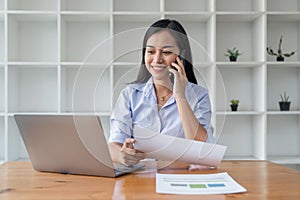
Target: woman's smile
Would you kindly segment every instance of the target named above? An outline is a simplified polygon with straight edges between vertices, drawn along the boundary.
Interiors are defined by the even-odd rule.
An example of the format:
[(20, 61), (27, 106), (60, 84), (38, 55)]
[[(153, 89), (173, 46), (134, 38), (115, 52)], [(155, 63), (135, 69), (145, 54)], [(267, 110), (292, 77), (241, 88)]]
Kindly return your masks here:
[(163, 71), (169, 68), (165, 65), (151, 65), (151, 67), (154, 71), (159, 72)]

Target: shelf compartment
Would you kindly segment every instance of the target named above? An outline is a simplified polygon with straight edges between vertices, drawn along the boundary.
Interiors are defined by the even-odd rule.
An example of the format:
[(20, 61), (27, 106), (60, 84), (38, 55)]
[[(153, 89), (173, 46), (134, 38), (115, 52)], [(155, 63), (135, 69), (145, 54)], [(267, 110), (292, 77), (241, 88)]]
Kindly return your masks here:
[(0, 47), (0, 63), (3, 62), (4, 62), (4, 57), (5, 45), (4, 45), (5, 43), (4, 34), (5, 36), (4, 31), (4, 18), (3, 20), (2, 16), (0, 12), (0, 44), (3, 44)]
[(239, 12), (258, 11), (263, 11), (264, 9), (264, 1), (258, 0), (242, 0), (244, 1), (238, 0), (216, 0), (216, 11), (220, 11), (235, 12)]
[(118, 98), (120, 93), (128, 84), (129, 83), (134, 81), (135, 80), (136, 80), (140, 66), (140, 64), (135, 64), (137, 65), (128, 66), (130, 65), (114, 65), (113, 68), (113, 108)]
[(179, 0), (165, 0), (165, 11), (168, 12), (168, 11), (175, 12), (186, 12), (188, 9), (188, 12), (199, 12), (212, 11), (212, 6), (211, 1), (207, 0), (187, 0), (183, 1)]
[(267, 2), (267, 11), (280, 11), (287, 12), (300, 11), (300, 1), (298, 0), (284, 0), (286, 1), (278, 0), (266, 0)]
[(264, 134), (261, 134), (264, 132), (263, 127), (263, 115), (253, 115), (249, 116), (245, 115), (246, 116), (235, 115), (237, 116), (217, 116), (217, 120), (216, 133), (218, 139), (218, 143), (222, 144), (227, 146), (227, 150), (225, 153), (225, 157), (240, 157), (256, 159), (264, 159)]
[(175, 19), (180, 22), (186, 31), (188, 35), (191, 48), (192, 52), (193, 60), (194, 63), (208, 62), (212, 62), (211, 58), (212, 56), (212, 44), (213, 39), (210, 33), (211, 33), (213, 25), (213, 19), (211, 15), (207, 14), (203, 15), (199, 14), (192, 14), (194, 15), (186, 14), (168, 14), (167, 13), (166, 18)]
[(114, 0), (113, 3), (113, 11), (119, 11), (138, 12), (159, 12), (160, 10), (160, 0), (154, 0), (150, 1), (146, 0), (130, 0), (130, 2), (126, 2), (126, 3), (122, 0)]
[[(109, 38), (109, 15), (101, 14), (91, 14), (77, 15), (71, 14), (73, 15), (62, 15), (61, 32), (61, 52), (62, 62), (83, 62), (89, 55), (94, 48), (101, 43)], [(102, 55), (103, 57), (107, 57), (109, 55)], [(108, 50), (106, 53), (110, 53)]]
[(20, 161), (29, 160), (29, 156), (27, 152), (26, 148), (23, 141), (16, 123), (13, 117), (8, 117), (8, 147), (7, 152), (8, 158), (6, 158), (10, 161)]
[[(198, 84), (207, 89), (208, 89), (209, 93), (209, 94), (211, 94), (214, 89), (214, 85), (213, 82), (214, 80), (210, 77), (213, 77), (214, 70), (213, 65), (208, 65), (194, 64), (194, 71)], [(210, 95), (210, 98), (212, 101), (212, 96)]]
[(56, 66), (41, 66), (40, 68), (36, 66), (16, 66), (8, 65), (8, 111), (11, 112), (57, 112), (58, 105), (57, 94), (57, 70)]
[(115, 14), (113, 18), (114, 22), (113, 21), (114, 27), (114, 34), (123, 33), (121, 32), (127, 31), (132, 29), (143, 28), (147, 28), (156, 21), (160, 19), (160, 14), (149, 14), (145, 13), (147, 14)]
[(114, 23), (113, 32), (114, 38), (113, 36), (114, 50), (113, 56), (114, 58), (113, 62), (141, 62), (142, 53), (142, 46), (144, 35), (149, 26), (156, 21), (160, 19), (160, 15), (146, 14), (141, 15), (137, 14), (125, 15), (114, 15)]
[(0, 113), (5, 111), (5, 95), (6, 97), (5, 92), (5, 80), (4, 82), (5, 78), (4, 78), (5, 76), (4, 67), (0, 65)]
[(85, 0), (83, 4), (82, 0), (61, 0), (61, 10), (64, 11), (95, 11), (106, 12), (110, 11), (110, 0)]
[(280, 101), (280, 94), (284, 95), (283, 94), (285, 90), (287, 92), (286, 93), (290, 98), (291, 103), (290, 108), (291, 111), (300, 111), (300, 65), (297, 67), (282, 67), (284, 68), (271, 67), (270, 68), (268, 64), (267, 75), (268, 73), (267, 80), (267, 110), (270, 111), (279, 111), (279, 106), (278, 102)]
[(57, 9), (57, 1), (49, 0), (8, 0), (7, 2), (8, 6), (8, 10), (16, 10), (29, 11), (33, 10), (33, 11), (37, 10), (46, 11), (56, 11)]
[[(277, 52), (279, 41), (281, 36), (283, 36), (282, 49), (283, 53), (289, 53), (296, 50), (295, 55), (294, 55), (285, 59), (285, 61), (291, 62), (300, 61), (300, 56), (298, 50), (299, 48), (300, 50), (300, 38), (299, 40), (300, 32), (300, 14), (271, 14), (267, 15), (267, 17), (268, 21), (267, 26), (267, 46), (272, 48), (273, 50)], [(276, 56), (271, 56), (267, 53), (267, 61), (276, 61)]]
[(267, 121), (267, 154), (268, 160), (274, 160), (277, 162), (284, 162), (288, 161), (288, 163), (292, 163), (298, 160), (298, 165), (300, 162), (300, 134), (299, 129), (300, 119), (300, 115), (287, 115), (283, 116), (281, 115), (277, 116), (273, 115), (272, 116), (268, 116)]
[(230, 99), (239, 99), (240, 100), (238, 111), (249, 112), (260, 112), (264, 111), (264, 75), (264, 70), (263, 66), (255, 67), (233, 67), (229, 67), (224, 68), (217, 66), (217, 74), (219, 75), (217, 79), (217, 91), (216, 89), (217, 98), (216, 107), (217, 111), (230, 111)]
[[(262, 28), (264, 23), (264, 17), (260, 14), (235, 14), (237, 15), (229, 14), (231, 15), (224, 14), (226, 15), (217, 15), (216, 28), (216, 55), (217, 61), (228, 61), (228, 57), (224, 56), (228, 48), (236, 47), (242, 55), (238, 57), (238, 61), (256, 62), (260, 62), (264, 61), (264, 56), (265, 50), (262, 44), (264, 44), (264, 32)], [(232, 21), (232, 19), (236, 19)]]
[(8, 17), (9, 22), (8, 27), (8, 61), (38, 61), (51, 62), (57, 61), (57, 26), (56, 15), (40, 14), (9, 14)]
[(5, 148), (6, 148), (5, 141), (5, 120), (3, 116), (0, 116), (0, 161), (5, 160), (5, 151), (6, 153)]
[(4, 8), (4, 1), (6, 0), (0, 0), (0, 12), (4, 10), (5, 6)]
[(111, 108), (110, 74), (110, 68), (108, 67), (96, 65), (91, 66), (87, 65), (75, 65), (73, 66), (61, 66), (61, 106), (62, 112), (89, 112), (93, 113), (98, 112), (109, 112)]

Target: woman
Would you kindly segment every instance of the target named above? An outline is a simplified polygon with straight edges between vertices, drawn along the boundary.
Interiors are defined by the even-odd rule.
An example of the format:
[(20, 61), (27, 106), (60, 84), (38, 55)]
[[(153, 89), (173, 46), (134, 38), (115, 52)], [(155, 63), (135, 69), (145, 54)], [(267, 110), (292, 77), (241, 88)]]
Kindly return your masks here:
[(207, 90), (197, 84), (197, 81), (193, 70), (191, 50), (187, 35), (183, 27), (176, 20), (163, 19), (152, 24), (146, 32), (143, 42), (142, 57), (142, 61), (137, 80), (130, 84), (121, 92), (111, 117), (111, 127), (109, 143), (110, 152), (114, 161), (122, 163), (126, 165), (134, 165), (144, 158), (144, 154), (134, 149), (133, 128), (137, 125), (148, 128), (154, 131), (158, 131), (163, 134), (206, 142), (214, 143), (210, 124), (211, 116), (211, 110), (210, 101)]

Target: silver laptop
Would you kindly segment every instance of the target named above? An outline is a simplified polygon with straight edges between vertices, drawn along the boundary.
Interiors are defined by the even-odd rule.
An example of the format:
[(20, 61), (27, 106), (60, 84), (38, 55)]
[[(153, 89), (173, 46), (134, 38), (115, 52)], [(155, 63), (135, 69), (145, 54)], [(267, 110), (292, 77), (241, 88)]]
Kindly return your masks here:
[(120, 164), (117, 165), (113, 163), (111, 158), (99, 116), (71, 115), (21, 115), (17, 114), (14, 117), (24, 142), (34, 169), (38, 171), (49, 172), (54, 172), (68, 174), (75, 174), (99, 176), (114, 177), (136, 171), (144, 166), (140, 164), (128, 167)]

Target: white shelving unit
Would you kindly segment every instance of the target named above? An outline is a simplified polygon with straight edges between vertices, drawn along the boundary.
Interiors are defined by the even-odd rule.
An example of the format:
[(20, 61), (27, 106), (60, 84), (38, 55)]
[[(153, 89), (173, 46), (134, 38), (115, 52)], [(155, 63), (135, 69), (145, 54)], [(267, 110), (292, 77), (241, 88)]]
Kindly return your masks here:
[[(265, 159), (284, 164), (300, 164), (300, 4), (300, 0), (185, 0), (133, 0), (127, 1), (119, 0), (77, 0), (0, 0), (0, 161), (29, 159), (13, 117), (14, 113), (69, 114), (77, 113), (86, 114), (97, 113), (101, 118), (107, 138), (109, 133), (109, 118), (115, 102), (121, 90), (129, 82), (134, 80), (138, 71), (141, 58), (142, 39), (146, 28), (155, 21), (162, 18), (174, 18), (181, 22), (189, 34), (193, 55), (196, 75), (200, 84), (209, 89), (213, 110), (213, 124), (215, 128), (215, 134), (219, 139), (219, 143), (227, 145), (226, 159)], [(297, 50), (295, 55), (282, 62), (276, 62), (275, 58), (266, 54), (266, 47), (271, 46), (276, 49), (281, 35), (284, 36), (282, 45), (284, 53)], [(285, 112), (279, 111), (279, 96), (285, 90), (292, 100), (291, 111)], [(230, 62), (224, 55), (226, 48), (238, 47), (242, 53), (237, 62)], [(240, 99), (239, 112), (230, 112), (229, 101), (234, 98)]]

